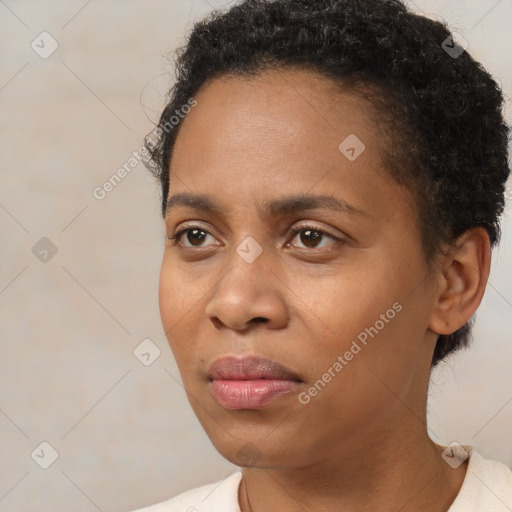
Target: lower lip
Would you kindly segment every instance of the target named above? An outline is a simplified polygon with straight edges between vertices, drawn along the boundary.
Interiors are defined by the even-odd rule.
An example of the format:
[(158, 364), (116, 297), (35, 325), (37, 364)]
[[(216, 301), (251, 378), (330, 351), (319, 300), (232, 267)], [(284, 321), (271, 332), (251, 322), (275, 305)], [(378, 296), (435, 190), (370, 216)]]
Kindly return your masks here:
[(264, 407), (278, 398), (295, 390), (300, 383), (296, 381), (284, 380), (257, 379), (255, 380), (226, 380), (216, 379), (211, 382), (211, 386), (214, 396), (219, 403), (226, 408), (231, 409), (256, 409)]

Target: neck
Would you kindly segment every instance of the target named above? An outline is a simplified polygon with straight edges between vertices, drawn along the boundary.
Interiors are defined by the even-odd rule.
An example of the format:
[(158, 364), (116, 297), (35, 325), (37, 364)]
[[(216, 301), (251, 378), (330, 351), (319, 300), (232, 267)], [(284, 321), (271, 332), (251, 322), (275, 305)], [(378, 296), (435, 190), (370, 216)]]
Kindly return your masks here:
[[(384, 509), (405, 512), (446, 512), (460, 490), (466, 471), (466, 463), (454, 470), (441, 458), (442, 448), (431, 441), (423, 424), (415, 418), (415, 429), (409, 424), (393, 430), (394, 434), (391, 439), (388, 432), (379, 434), (375, 433), (348, 446), (333, 447), (329, 458), (306, 467), (244, 468), (239, 493), (239, 501), (242, 512), (262, 512), (273, 510), (284, 512), (322, 512), (336, 510), (347, 512), (380, 512)], [(354, 453), (353, 446), (364, 446), (362, 450)]]

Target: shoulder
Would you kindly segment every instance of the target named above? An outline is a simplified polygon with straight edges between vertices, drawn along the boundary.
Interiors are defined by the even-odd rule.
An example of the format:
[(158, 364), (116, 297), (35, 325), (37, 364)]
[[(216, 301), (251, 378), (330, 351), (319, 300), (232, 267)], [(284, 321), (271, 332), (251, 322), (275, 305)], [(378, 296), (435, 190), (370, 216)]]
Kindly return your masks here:
[(468, 512), (485, 510), (487, 512), (509, 512), (512, 508), (512, 470), (503, 463), (485, 458), (477, 452), (470, 446), (463, 446), (469, 455), (467, 471), (463, 484), (457, 497), (448, 512)]
[(208, 484), (192, 489), (163, 502), (132, 511), (133, 512), (239, 512), (238, 497), (238, 489), (242, 474), (239, 470), (223, 480)]

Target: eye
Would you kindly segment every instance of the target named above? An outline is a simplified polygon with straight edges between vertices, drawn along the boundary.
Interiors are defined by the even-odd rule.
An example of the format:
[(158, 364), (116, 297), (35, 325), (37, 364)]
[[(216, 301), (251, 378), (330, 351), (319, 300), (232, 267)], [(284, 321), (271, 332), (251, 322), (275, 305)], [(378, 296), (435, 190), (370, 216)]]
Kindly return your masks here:
[[(203, 247), (202, 243), (208, 236), (212, 236), (209, 232), (198, 226), (193, 226), (182, 229), (177, 232), (171, 237), (165, 237), (168, 239), (174, 241), (175, 244), (180, 244), (186, 247)], [(190, 245), (184, 244), (181, 241), (183, 235), (187, 235), (183, 238), (190, 243)]]
[[(335, 242), (327, 245), (334, 245), (337, 243), (342, 243), (342, 240), (327, 232), (315, 226), (301, 226), (292, 231), (292, 241), (300, 234), (299, 238), (305, 249), (314, 249), (325, 246), (327, 244), (319, 245), (321, 241), (327, 238)], [(209, 237), (215, 238), (208, 231), (198, 226), (189, 226), (178, 231), (171, 237), (167, 235), (165, 239), (172, 240), (175, 245), (179, 244), (185, 247), (192, 248), (197, 247), (197, 248), (206, 246), (202, 243)], [(287, 246), (296, 245), (288, 243)], [(182, 239), (189, 243), (183, 243)]]
[[(322, 230), (315, 226), (302, 226), (293, 230), (293, 238), (296, 238), (300, 233), (300, 242), (305, 245), (307, 249), (314, 249), (320, 247), (318, 244), (322, 239), (328, 238), (335, 241), (335, 243), (329, 245), (335, 245), (336, 242), (340, 243), (343, 241), (338, 238)], [(287, 244), (288, 246), (291, 244)]]

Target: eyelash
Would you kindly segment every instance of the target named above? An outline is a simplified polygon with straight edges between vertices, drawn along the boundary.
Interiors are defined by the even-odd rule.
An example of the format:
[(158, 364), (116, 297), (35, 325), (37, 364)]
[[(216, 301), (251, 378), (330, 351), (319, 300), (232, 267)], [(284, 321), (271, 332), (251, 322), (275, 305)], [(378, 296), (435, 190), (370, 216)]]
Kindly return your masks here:
[[(332, 239), (335, 243), (333, 245), (339, 244), (343, 244), (345, 241), (339, 238), (316, 226), (312, 225), (304, 225), (293, 230), (291, 234), (293, 239), (300, 233), (308, 230), (317, 232)], [(196, 226), (192, 225), (182, 229), (176, 232), (172, 237), (166, 235), (165, 239), (173, 242), (173, 245), (179, 245), (179, 241), (183, 235), (189, 231), (199, 230), (209, 235), (213, 236), (211, 233), (200, 226)], [(183, 246), (187, 249), (195, 249), (193, 248), (201, 249), (208, 246), (196, 246), (198, 247)], [(304, 251), (315, 251), (318, 249), (312, 248), (298, 248)]]

